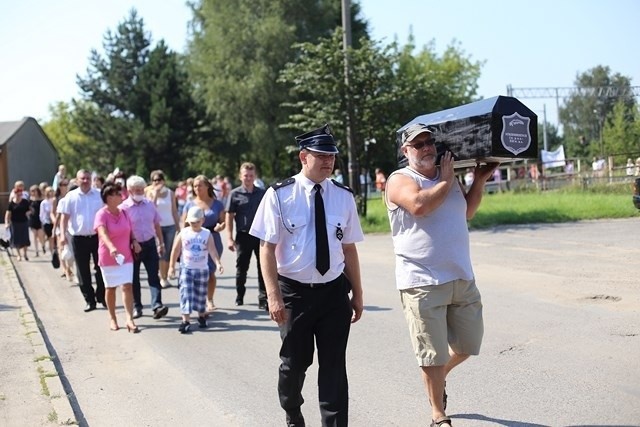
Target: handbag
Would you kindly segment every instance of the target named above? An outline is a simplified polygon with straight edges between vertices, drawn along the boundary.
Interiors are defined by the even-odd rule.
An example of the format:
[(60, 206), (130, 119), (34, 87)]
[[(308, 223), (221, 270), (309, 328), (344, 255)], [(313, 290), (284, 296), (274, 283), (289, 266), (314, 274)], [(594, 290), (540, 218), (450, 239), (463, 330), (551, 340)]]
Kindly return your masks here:
[(0, 233), (0, 247), (5, 248), (5, 249), (9, 248), (11, 240), (11, 232), (9, 227), (6, 227), (2, 233)]
[(57, 249), (54, 249), (52, 255), (52, 257), (51, 262), (54, 269), (58, 269), (60, 266), (60, 260), (59, 255)]

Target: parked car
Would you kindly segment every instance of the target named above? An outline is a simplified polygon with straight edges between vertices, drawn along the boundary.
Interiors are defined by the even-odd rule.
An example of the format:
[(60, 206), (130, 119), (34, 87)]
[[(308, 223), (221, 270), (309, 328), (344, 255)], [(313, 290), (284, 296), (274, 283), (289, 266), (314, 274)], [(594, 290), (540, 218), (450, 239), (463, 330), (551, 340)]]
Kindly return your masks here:
[(636, 178), (634, 182), (634, 187), (633, 202), (635, 207), (639, 209), (640, 209), (640, 178)]

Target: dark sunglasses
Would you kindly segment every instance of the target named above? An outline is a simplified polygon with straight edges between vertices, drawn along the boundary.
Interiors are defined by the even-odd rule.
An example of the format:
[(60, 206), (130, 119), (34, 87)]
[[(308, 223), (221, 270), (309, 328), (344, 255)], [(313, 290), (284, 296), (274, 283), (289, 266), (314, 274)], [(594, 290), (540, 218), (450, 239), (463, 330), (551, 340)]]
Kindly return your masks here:
[(425, 145), (430, 146), (434, 146), (435, 144), (435, 140), (432, 138), (429, 139), (429, 140), (421, 142), (414, 144), (409, 144), (409, 146), (417, 150), (419, 150), (423, 149)]
[(163, 179), (157, 178), (156, 178), (151, 181), (155, 182), (159, 182), (163, 181)]

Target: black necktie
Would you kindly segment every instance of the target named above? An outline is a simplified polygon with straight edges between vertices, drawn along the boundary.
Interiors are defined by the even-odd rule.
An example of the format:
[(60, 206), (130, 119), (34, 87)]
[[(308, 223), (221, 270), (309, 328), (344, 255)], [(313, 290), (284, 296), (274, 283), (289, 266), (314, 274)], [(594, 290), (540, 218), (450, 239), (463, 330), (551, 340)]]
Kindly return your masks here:
[(326, 220), (323, 199), (321, 193), (321, 186), (317, 183), (314, 187), (315, 191), (315, 222), (316, 244), (316, 268), (321, 275), (324, 275), (329, 269), (329, 252), (328, 239), (326, 225)]

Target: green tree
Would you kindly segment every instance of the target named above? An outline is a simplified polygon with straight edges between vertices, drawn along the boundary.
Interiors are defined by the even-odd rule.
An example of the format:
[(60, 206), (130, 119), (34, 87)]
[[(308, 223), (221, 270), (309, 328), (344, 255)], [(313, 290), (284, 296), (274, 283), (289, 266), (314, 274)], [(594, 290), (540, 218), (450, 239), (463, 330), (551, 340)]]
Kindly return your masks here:
[[(612, 73), (609, 67), (599, 65), (578, 75), (574, 85), (579, 89), (576, 93), (567, 99), (564, 106), (560, 107), (559, 114), (565, 139), (566, 149), (570, 157), (590, 158), (597, 155), (606, 155), (603, 143), (604, 133), (609, 116), (613, 112), (614, 106), (618, 100), (613, 97), (608, 97), (599, 93), (595, 88), (612, 87), (617, 88), (620, 93), (629, 93), (630, 79), (618, 73)], [(626, 97), (621, 99), (630, 112), (634, 107), (636, 101), (631, 97)]]
[(52, 142), (59, 154), (61, 163), (65, 164), (68, 171), (73, 175), (78, 169), (85, 168), (92, 168), (96, 166), (91, 161), (92, 158), (85, 152), (85, 147), (89, 146), (87, 136), (82, 133), (78, 127), (74, 115), (74, 111), (69, 104), (63, 102), (59, 102), (49, 107), (51, 119), (42, 126), (44, 131)]
[[(352, 72), (349, 89), (346, 87), (344, 77), (344, 57), (342, 49), (342, 30), (336, 29), (331, 38), (322, 39), (316, 44), (308, 42), (296, 45), (297, 53), (297, 60), (288, 64), (280, 75), (280, 81), (291, 87), (291, 96), (295, 101), (283, 104), (290, 112), (289, 121), (282, 126), (298, 133), (325, 123), (330, 123), (343, 158), (348, 158), (348, 149), (346, 139), (347, 96), (353, 100), (353, 139), (356, 149), (356, 159), (349, 159), (353, 165), (361, 164), (364, 168), (368, 162), (365, 155), (374, 155), (376, 151), (385, 151), (387, 157), (394, 154), (391, 145), (385, 144), (397, 123), (393, 107), (394, 79), (392, 47), (383, 49), (376, 43), (366, 39), (360, 39), (359, 48), (350, 50)], [(381, 141), (381, 144), (368, 144), (366, 154), (364, 141)]]
[(603, 130), (603, 141), (605, 152), (609, 155), (614, 157), (614, 161), (617, 165), (626, 164), (626, 159), (631, 156), (639, 153), (638, 136), (636, 132), (637, 126), (635, 122), (635, 118), (638, 108), (629, 109), (627, 103), (622, 100), (618, 100), (614, 107), (613, 111), (609, 116), (609, 120), (607, 121)]
[[(288, 174), (291, 156), (281, 148), (294, 136), (279, 127), (287, 118), (279, 106), (289, 100), (287, 87), (276, 80), (284, 65), (294, 58), (293, 42), (311, 40), (332, 32), (340, 18), (339, 2), (325, 0), (202, 0), (192, 3), (194, 18), (192, 22), (193, 34), (189, 44), (189, 68), (196, 95), (220, 129), (222, 141), (217, 147), (228, 159), (224, 168), (235, 172), (241, 161), (249, 160), (258, 164), (262, 174), (271, 177), (278, 177)], [(355, 28), (366, 28), (366, 24), (356, 21)], [(352, 10), (357, 11), (357, 3)]]
[(200, 133), (196, 129), (201, 118), (200, 110), (190, 95), (191, 88), (186, 70), (178, 54), (169, 50), (162, 39), (151, 49), (151, 36), (144, 29), (144, 22), (133, 9), (127, 19), (118, 25), (116, 32), (107, 31), (103, 44), (104, 56), (92, 49), (86, 77), (78, 77), (78, 84), (82, 92), (82, 101), (74, 103), (76, 120), (79, 128), (88, 138), (88, 146), (84, 150), (103, 172), (110, 171), (116, 166), (128, 173), (135, 173), (146, 177), (152, 169), (162, 168), (171, 179), (185, 176), (188, 161), (185, 156), (192, 154), (194, 146), (198, 146)]
[(460, 43), (454, 40), (444, 51), (440, 56), (436, 51), (434, 39), (416, 52), (414, 36), (410, 35), (408, 43), (398, 49), (398, 94), (403, 106), (401, 111), (405, 122), (420, 114), (430, 113), (457, 106), (477, 100), (478, 81), (484, 61), (472, 61), (461, 47)]
[[(379, 43), (364, 39), (350, 52), (352, 72), (348, 91), (344, 83), (344, 57), (341, 48), (341, 32), (337, 29), (332, 38), (323, 39), (318, 44), (306, 43), (295, 45), (298, 52), (295, 61), (288, 64), (281, 74), (280, 80), (292, 87), (291, 92), (295, 100), (284, 105), (293, 110), (285, 127), (300, 130), (307, 129), (314, 124), (327, 122), (332, 123), (343, 158), (347, 153), (345, 138), (346, 97), (351, 97), (354, 105), (353, 141), (357, 157), (351, 164), (370, 165), (380, 167), (388, 173), (397, 167), (396, 130), (415, 116), (474, 101), (481, 63), (471, 61), (455, 43), (448, 47), (442, 55), (435, 53), (433, 43), (424, 47), (414, 56), (415, 46), (410, 42), (407, 46), (400, 48), (394, 43), (382, 48)], [(369, 144), (374, 138), (377, 144)]]

